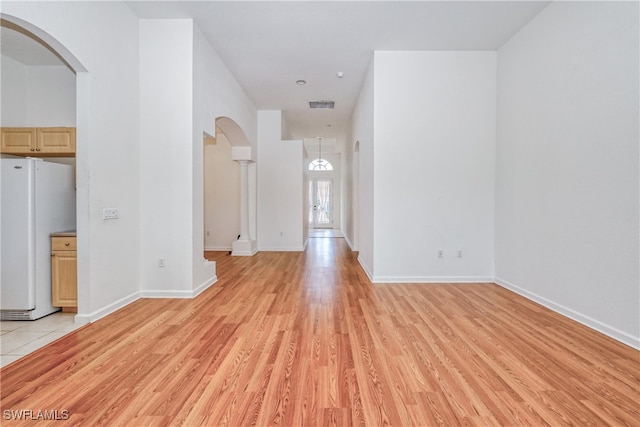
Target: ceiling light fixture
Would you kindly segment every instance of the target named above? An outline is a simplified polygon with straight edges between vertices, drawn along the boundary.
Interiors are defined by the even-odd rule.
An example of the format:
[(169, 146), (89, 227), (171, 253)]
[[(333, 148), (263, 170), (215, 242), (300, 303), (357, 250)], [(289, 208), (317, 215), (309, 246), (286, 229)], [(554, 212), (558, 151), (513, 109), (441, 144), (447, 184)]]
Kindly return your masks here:
[(336, 76), (338, 77), (336, 78), (342, 78), (344, 77), (344, 73), (342, 72), (337, 72)]
[(297, 80), (296, 83), (298, 85), (302, 85), (300, 86), (306, 85), (307, 82), (305, 80), (299, 79), (301, 80)]

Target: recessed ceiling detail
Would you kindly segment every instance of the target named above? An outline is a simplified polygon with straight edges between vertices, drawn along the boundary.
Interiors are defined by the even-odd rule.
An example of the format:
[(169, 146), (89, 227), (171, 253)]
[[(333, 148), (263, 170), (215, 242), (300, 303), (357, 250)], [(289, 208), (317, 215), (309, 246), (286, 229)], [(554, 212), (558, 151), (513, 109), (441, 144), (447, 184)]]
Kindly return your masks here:
[(335, 101), (330, 101), (325, 100), (321, 101), (310, 101), (308, 106), (312, 109), (333, 109), (335, 105)]

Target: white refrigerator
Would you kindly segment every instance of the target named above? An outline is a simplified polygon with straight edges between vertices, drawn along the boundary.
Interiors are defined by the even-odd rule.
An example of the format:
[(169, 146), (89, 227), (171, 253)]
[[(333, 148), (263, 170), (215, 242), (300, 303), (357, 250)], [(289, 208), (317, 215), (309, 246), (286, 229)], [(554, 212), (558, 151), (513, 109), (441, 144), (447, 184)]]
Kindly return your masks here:
[(51, 279), (51, 254), (50, 233), (74, 230), (76, 223), (75, 213), (76, 209), (74, 166), (44, 161), (40, 158), (0, 158), (1, 191), (0, 196), (0, 266), (0, 319), (5, 320), (35, 320), (60, 309), (52, 306)]

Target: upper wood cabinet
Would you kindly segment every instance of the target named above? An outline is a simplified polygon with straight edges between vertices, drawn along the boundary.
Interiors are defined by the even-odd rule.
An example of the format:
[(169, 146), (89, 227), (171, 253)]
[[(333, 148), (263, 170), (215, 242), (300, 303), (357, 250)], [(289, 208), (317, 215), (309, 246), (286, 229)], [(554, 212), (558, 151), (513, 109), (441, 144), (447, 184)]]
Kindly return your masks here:
[(72, 127), (53, 127), (35, 128), (23, 127), (17, 128), (3, 127), (1, 130), (1, 144), (0, 153), (36, 157), (56, 156), (61, 157), (74, 157), (76, 148), (76, 129)]

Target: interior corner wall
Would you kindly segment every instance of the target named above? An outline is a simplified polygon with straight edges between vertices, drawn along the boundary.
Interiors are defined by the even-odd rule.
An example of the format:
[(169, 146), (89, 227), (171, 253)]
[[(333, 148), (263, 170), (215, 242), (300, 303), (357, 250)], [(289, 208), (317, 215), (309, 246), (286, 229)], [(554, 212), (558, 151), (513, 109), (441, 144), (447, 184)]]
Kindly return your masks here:
[(270, 110), (258, 111), (258, 150), (257, 173), (258, 185), (257, 189), (258, 205), (258, 251), (304, 251), (303, 198), (303, 145), (302, 140), (290, 140), (282, 141), (281, 136), (281, 112)]
[(496, 52), (375, 52), (375, 117), (374, 134), (375, 142), (374, 231), (375, 235), (374, 282), (492, 282), (494, 274), (494, 201), (496, 74)]
[[(2, 1), (2, 13), (23, 20), (52, 38), (52, 45), (62, 46), (74, 57), (72, 63), (84, 67), (76, 76), (77, 100), (76, 124), (78, 134), (76, 158), (77, 162), (78, 236), (78, 321), (90, 321), (103, 316), (136, 298), (139, 290), (140, 229), (139, 120), (139, 68), (138, 19), (127, 6), (119, 2), (42, 2)], [(119, 209), (119, 220), (102, 220), (102, 210), (105, 206)]]
[(140, 201), (141, 209), (141, 288), (143, 296), (192, 296), (193, 198), (193, 131), (192, 127), (193, 103), (193, 21), (185, 19), (142, 19), (140, 23), (140, 115), (141, 179), (142, 189)]
[(498, 51), (498, 103), (496, 271), (498, 283), (630, 345), (640, 348), (639, 205), (639, 14), (637, 2), (553, 2)]
[[(233, 120), (242, 130), (246, 138), (241, 144), (249, 144), (253, 155), (257, 149), (257, 110), (241, 86), (204, 35), (198, 25), (193, 26), (193, 72), (194, 76), (193, 89), (193, 156), (192, 160), (193, 176), (193, 185), (191, 189), (193, 197), (192, 226), (192, 252), (193, 284), (194, 290), (202, 290), (217, 280), (214, 263), (204, 259), (205, 222), (204, 213), (204, 164), (203, 131), (216, 136), (215, 120), (222, 117)], [(256, 204), (256, 174), (255, 163), (250, 163), (248, 172), (249, 176), (249, 230), (251, 238), (255, 238), (257, 217)], [(240, 145), (231, 138), (229, 142), (231, 146)]]
[(225, 135), (218, 131), (215, 144), (204, 145), (204, 189), (205, 211), (205, 250), (214, 251), (232, 251), (232, 244), (237, 238), (240, 233), (240, 170), (239, 163), (231, 159), (231, 146)]
[(346, 142), (343, 143), (344, 149), (342, 153), (341, 160), (342, 199), (341, 203), (342, 207), (340, 227), (347, 243), (352, 250), (358, 250), (354, 245), (354, 222), (353, 218), (354, 206), (354, 190), (355, 171), (353, 163), (354, 156), (353, 149), (354, 145), (351, 141), (351, 136), (348, 134)]
[(359, 141), (360, 152), (359, 153), (360, 165), (357, 178), (360, 185), (358, 193), (353, 196), (358, 199), (359, 213), (352, 211), (351, 215), (360, 215), (353, 221), (358, 223), (358, 230), (352, 230), (352, 234), (347, 236), (352, 242), (356, 232), (359, 236), (359, 249), (358, 260), (369, 278), (373, 278), (374, 264), (373, 254), (374, 246), (374, 231), (373, 227), (374, 213), (374, 186), (375, 182), (374, 169), (374, 91), (375, 55), (368, 70), (353, 113), (351, 123), (351, 135), (354, 141)]

